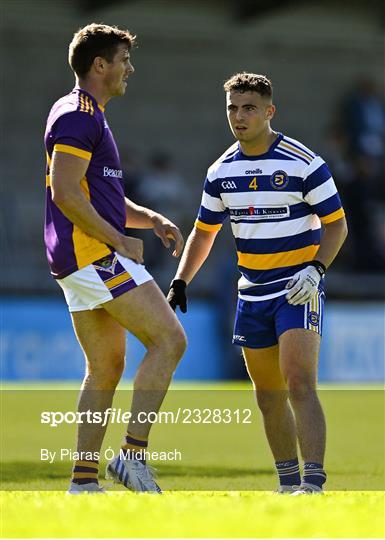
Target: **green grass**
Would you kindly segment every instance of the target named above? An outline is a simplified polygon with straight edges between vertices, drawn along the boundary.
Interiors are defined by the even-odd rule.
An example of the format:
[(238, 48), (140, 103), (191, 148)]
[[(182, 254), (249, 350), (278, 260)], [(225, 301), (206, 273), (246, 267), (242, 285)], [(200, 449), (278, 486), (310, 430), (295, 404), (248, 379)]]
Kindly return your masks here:
[[(71, 470), (71, 461), (57, 459), (51, 464), (40, 460), (41, 447), (59, 452), (61, 448), (74, 447), (76, 431), (74, 425), (62, 425), (52, 428), (39, 422), (42, 410), (74, 410), (77, 397), (74, 385), (35, 385), (33, 391), (20, 384), (2, 392), (1, 407), (1, 461), (2, 535), (8, 537), (305, 537), (384, 537), (384, 390), (379, 388), (343, 389), (329, 387), (320, 392), (328, 423), (327, 455), (325, 465), (328, 473), (327, 494), (323, 497), (284, 497), (270, 493), (276, 488), (276, 480), (260, 417), (249, 385), (235, 383), (224, 385), (200, 385), (200, 391), (192, 390), (194, 384), (177, 385), (175, 391), (168, 394), (162, 410), (174, 410), (178, 407), (252, 409), (251, 424), (180, 424), (154, 425), (151, 435), (151, 449), (156, 450), (179, 450), (182, 454), (182, 461), (153, 463), (159, 470), (159, 483), (166, 493), (161, 497), (132, 494), (120, 486), (111, 486), (106, 495), (71, 497), (65, 495)], [(125, 426), (114, 424), (109, 426), (103, 448), (118, 449)], [(114, 406), (128, 411), (131, 397), (130, 387), (126, 385), (115, 397)], [(102, 456), (101, 471), (106, 462)]]
[(293, 498), (264, 492), (182, 492), (168, 493), (160, 497), (118, 492), (101, 495), (90, 495), (71, 497), (59, 492), (2, 492), (4, 509), (2, 535), (8, 537), (110, 537), (114, 538), (125, 537), (268, 537), (329, 538), (352, 537), (380, 538), (384, 536), (384, 494), (375, 492), (336, 493), (330, 492), (323, 496)]

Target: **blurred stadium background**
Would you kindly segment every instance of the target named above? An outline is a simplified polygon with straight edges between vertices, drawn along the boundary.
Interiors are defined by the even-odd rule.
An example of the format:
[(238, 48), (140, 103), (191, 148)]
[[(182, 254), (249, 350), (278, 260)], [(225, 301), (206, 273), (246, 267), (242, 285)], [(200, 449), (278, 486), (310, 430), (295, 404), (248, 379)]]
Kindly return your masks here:
[[(273, 128), (298, 139), (323, 156), (330, 165), (341, 192), (350, 228), (349, 238), (327, 277), (328, 301), (319, 380), (339, 382), (375, 382), (384, 381), (385, 261), (385, 189), (384, 176), (385, 134), (383, 29), (384, 25), (383, 2), (374, 0), (293, 1), (201, 0), (66, 0), (44, 1), (2, 0), (1, 7), (1, 169), (2, 173), (1, 224), (3, 269), (1, 275), (1, 359), (3, 380), (81, 379), (84, 361), (71, 330), (70, 319), (60, 290), (48, 273), (42, 238), (44, 210), (44, 160), (43, 135), (46, 117), (53, 102), (73, 87), (73, 76), (67, 64), (67, 47), (76, 29), (92, 21), (126, 27), (138, 35), (138, 47), (131, 56), (137, 73), (130, 79), (125, 98), (111, 101), (106, 112), (120, 149), (127, 193), (134, 201), (149, 206), (176, 220), (187, 237), (196, 216), (206, 169), (233, 141), (226, 122), (222, 82), (235, 72), (243, 70), (264, 73), (273, 80), (277, 110)], [(231, 345), (232, 323), (236, 299), (237, 270), (233, 243), (228, 224), (220, 235), (208, 262), (190, 287), (190, 311), (181, 317), (191, 344), (175, 375), (177, 379), (238, 379), (246, 376), (238, 348)], [(145, 262), (165, 292), (178, 264), (150, 232), (138, 233), (145, 239)], [(141, 357), (141, 346), (129, 336), (126, 377), (131, 378)]]

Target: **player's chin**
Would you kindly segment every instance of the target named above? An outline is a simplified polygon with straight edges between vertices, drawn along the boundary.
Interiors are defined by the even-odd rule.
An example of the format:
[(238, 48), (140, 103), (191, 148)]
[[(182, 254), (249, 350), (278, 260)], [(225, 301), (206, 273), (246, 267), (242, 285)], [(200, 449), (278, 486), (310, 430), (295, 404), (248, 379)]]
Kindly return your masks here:
[(119, 96), (123, 96), (125, 94), (127, 86), (127, 83), (123, 82), (119, 86), (116, 91), (116, 95)]
[(248, 137), (243, 133), (235, 130), (234, 135), (238, 141), (243, 142), (247, 141), (248, 139)]
[(233, 128), (233, 133), (236, 138), (241, 141), (248, 140), (249, 136), (248, 130), (246, 129), (242, 130)]

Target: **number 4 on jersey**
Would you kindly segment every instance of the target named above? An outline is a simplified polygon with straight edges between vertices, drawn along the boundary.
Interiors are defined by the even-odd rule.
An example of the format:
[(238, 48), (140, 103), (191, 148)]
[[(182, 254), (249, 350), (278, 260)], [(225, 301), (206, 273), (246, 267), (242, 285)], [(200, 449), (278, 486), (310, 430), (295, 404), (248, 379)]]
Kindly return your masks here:
[(258, 188), (257, 179), (255, 176), (250, 183), (249, 186), (250, 189), (257, 190)]

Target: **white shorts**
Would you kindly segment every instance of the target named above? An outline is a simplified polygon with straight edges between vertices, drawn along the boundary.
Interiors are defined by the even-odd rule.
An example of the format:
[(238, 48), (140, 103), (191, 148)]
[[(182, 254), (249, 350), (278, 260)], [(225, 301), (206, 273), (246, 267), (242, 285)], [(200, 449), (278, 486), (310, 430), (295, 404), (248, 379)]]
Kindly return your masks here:
[(70, 312), (90, 310), (101, 308), (103, 303), (107, 302), (136, 287), (144, 283), (153, 279), (152, 277), (143, 265), (137, 263), (114, 252), (75, 272), (57, 281), (63, 290), (66, 301)]

